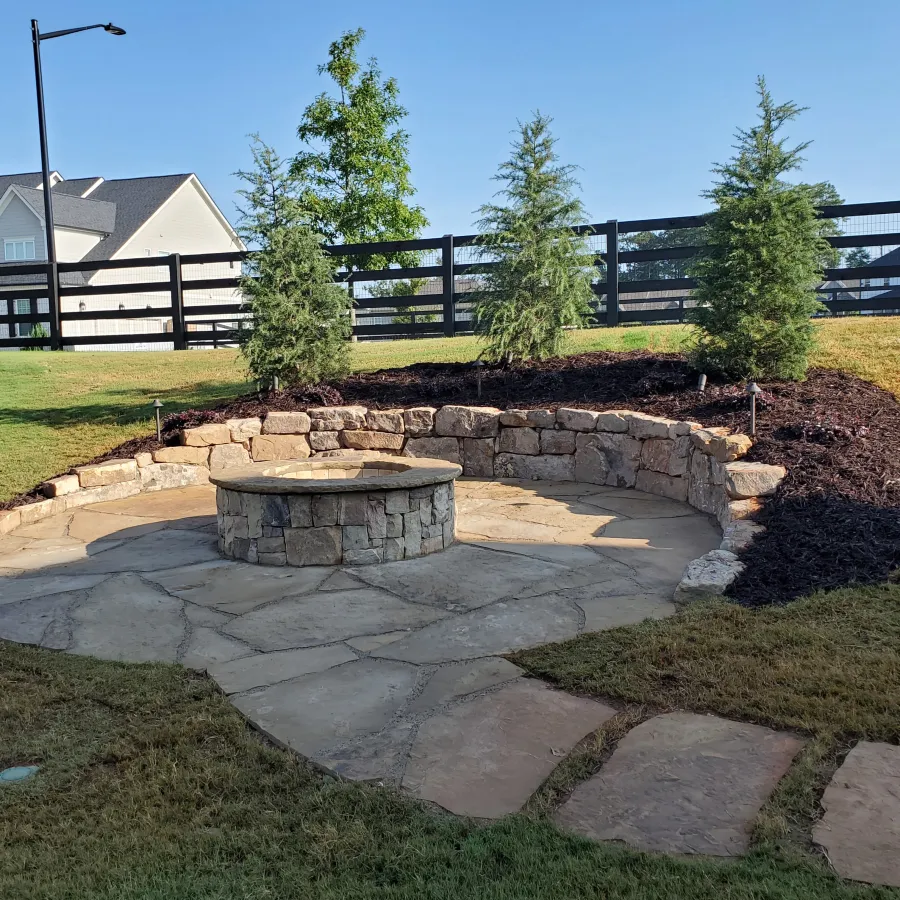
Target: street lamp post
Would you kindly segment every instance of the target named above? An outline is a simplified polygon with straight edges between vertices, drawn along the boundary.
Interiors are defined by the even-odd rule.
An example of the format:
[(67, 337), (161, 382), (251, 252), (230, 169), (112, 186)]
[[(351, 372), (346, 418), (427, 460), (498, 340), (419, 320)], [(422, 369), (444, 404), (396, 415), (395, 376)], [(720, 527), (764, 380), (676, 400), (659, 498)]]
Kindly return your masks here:
[(114, 35), (125, 35), (125, 30), (111, 23), (94, 25), (56, 31), (44, 34), (40, 33), (37, 20), (31, 20), (38, 111), (45, 221), (45, 239), (47, 262), (48, 297), (50, 317), (50, 337), (51, 349), (61, 349), (61, 329), (59, 291), (58, 264), (56, 254), (49, 161), (41, 66), (40, 45), (42, 41), (83, 31), (101, 28)]

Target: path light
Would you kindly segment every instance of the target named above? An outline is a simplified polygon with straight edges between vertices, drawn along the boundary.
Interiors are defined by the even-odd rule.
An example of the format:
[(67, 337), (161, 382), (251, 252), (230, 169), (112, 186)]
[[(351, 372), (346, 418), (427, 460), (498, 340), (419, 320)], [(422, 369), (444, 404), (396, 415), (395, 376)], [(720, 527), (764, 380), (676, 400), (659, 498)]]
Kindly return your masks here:
[(482, 376), (485, 363), (480, 358), (473, 361), (472, 365), (476, 373), (477, 393), (477, 399), (481, 400), (482, 392)]
[(750, 432), (751, 436), (755, 436), (756, 432), (756, 397), (763, 391), (755, 382), (751, 381), (746, 385), (746, 391), (750, 397)]
[(161, 435), (161, 425), (160, 410), (164, 404), (157, 398), (154, 401), (152, 405), (155, 410), (157, 433), (157, 440), (160, 444), (162, 442)]
[(707, 375), (702, 373), (699, 375), (697, 389), (700, 392), (704, 392), (706, 387), (707, 381)]

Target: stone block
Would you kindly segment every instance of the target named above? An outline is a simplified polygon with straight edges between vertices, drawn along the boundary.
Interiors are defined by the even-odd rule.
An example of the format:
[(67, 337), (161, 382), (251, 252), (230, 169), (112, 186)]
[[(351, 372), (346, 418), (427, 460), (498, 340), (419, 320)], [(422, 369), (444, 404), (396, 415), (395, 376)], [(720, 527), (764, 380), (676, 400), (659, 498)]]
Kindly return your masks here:
[(277, 434), (282, 435), (305, 434), (311, 430), (311, 419), (307, 413), (300, 411), (273, 411), (268, 413), (262, 423), (261, 434)]
[(404, 542), (405, 546), (404, 553), (405, 558), (414, 558), (421, 555), (421, 542), (422, 538), (421, 523), (418, 509), (403, 516), (404, 522)]
[(307, 436), (312, 450), (317, 452), (340, 449), (340, 432), (334, 431), (313, 431)]
[(717, 513), (720, 526), (724, 529), (732, 522), (753, 518), (763, 507), (763, 502), (755, 498), (725, 502), (724, 488), (720, 488), (721, 503)]
[(435, 415), (435, 431), (437, 435), (444, 436), (478, 438), (493, 437), (498, 435), (500, 410), (492, 407), (476, 407), (452, 405), (448, 405), (439, 409)]
[(675, 448), (675, 441), (665, 438), (651, 438), (644, 441), (641, 451), (640, 463), (642, 468), (660, 473), (668, 474), (670, 460)]
[(724, 550), (713, 550), (689, 563), (676, 589), (673, 599), (676, 604), (684, 604), (704, 600), (713, 599), (723, 596), (725, 591), (745, 568), (734, 553)]
[(216, 470), (241, 467), (249, 465), (251, 461), (249, 453), (240, 442), (224, 445), (216, 445), (211, 449), (209, 457), (209, 469)]
[(403, 446), (404, 438), (402, 434), (383, 432), (356, 430), (345, 430), (340, 433), (343, 446), (349, 449), (366, 450), (399, 451)]
[(353, 493), (341, 493), (340, 500), (339, 524), (343, 526), (366, 526), (367, 498), (366, 493)]
[(393, 514), (386, 514), (385, 533), (385, 538), (400, 538), (403, 534), (403, 515), (399, 513)]
[(345, 557), (348, 550), (358, 550), (367, 549), (371, 546), (368, 531), (365, 525), (344, 525), (342, 528), (342, 546)]
[(517, 427), (515, 428), (504, 429), (500, 431), (497, 448), (499, 452), (519, 454), (536, 455), (540, 454), (540, 439), (537, 431), (528, 427)]
[(404, 557), (404, 542), (402, 537), (388, 537), (385, 541), (383, 549), (383, 559), (385, 562), (402, 560)]
[(635, 412), (628, 414), (629, 434), (633, 437), (638, 439), (657, 438), (669, 438), (669, 427), (676, 424), (673, 420)]
[(621, 433), (623, 434), (628, 432), (629, 424), (630, 411), (624, 410), (609, 410), (598, 413), (596, 428), (597, 432)]
[(690, 461), (691, 449), (690, 436), (682, 436), (674, 439), (674, 447), (670, 456), (669, 463), (668, 474), (675, 476), (683, 476), (687, 475)]
[(695, 449), (690, 456), (689, 476), (692, 482), (701, 482), (712, 483), (713, 479), (710, 464), (712, 460), (710, 456), (699, 450)]
[(396, 514), (401, 514), (409, 512), (409, 491), (399, 491), (395, 490), (388, 492), (385, 496), (385, 510), (387, 515)]
[(287, 495), (266, 494), (261, 496), (261, 527), (270, 526), (283, 528), (291, 525), (291, 519)]
[(730, 430), (726, 427), (722, 426), (720, 427), (712, 427), (702, 428), (692, 432), (690, 436), (693, 447), (708, 455), (713, 455), (712, 442), (716, 437), (728, 435)]
[(602, 452), (606, 459), (609, 469), (606, 480), (607, 485), (617, 487), (634, 487), (640, 460), (641, 448), (641, 441), (622, 433), (599, 432), (594, 435), (579, 434), (576, 438), (576, 456), (579, 449), (589, 446)]
[(432, 495), (432, 506), (435, 523), (444, 523), (449, 517), (453, 506), (453, 498), (450, 484), (447, 483), (436, 486)]
[(423, 527), (422, 533), (424, 538), (426, 535), (425, 528), (431, 524), (433, 520), (433, 505), (431, 495), (421, 498), (419, 505), (419, 510), (420, 520)]
[(347, 429), (359, 430), (365, 427), (367, 409), (362, 406), (356, 405), (352, 406), (320, 407), (308, 409), (312, 430), (321, 431), (341, 431)]
[(556, 412), (556, 421), (560, 427), (571, 431), (582, 432), (590, 432), (596, 429), (599, 414), (595, 411), (579, 409), (565, 408), (559, 408)]
[(323, 495), (313, 495), (311, 501), (311, 509), (314, 527), (320, 527), (337, 525), (339, 520), (340, 506), (340, 494), (325, 494)]
[(422, 554), (425, 555), (441, 551), (444, 547), (442, 534), (440, 535), (422, 539)]
[(434, 419), (437, 409), (433, 407), (416, 407), (405, 410), (403, 414), (405, 433), (411, 437), (424, 437), (432, 434), (434, 429)]
[(528, 418), (528, 410), (509, 409), (501, 412), (499, 419), (500, 426), (513, 428), (518, 427), (526, 427), (529, 425)]
[(342, 561), (342, 529), (336, 525), (329, 527), (297, 528), (286, 528), (284, 535), (287, 563), (292, 566), (337, 565)]
[(261, 495), (250, 493), (243, 493), (241, 502), (243, 513), (247, 516), (249, 537), (255, 539), (262, 536), (262, 502)]
[[(262, 525), (262, 539), (283, 538), (284, 529), (281, 527)], [(260, 543), (258, 548), (262, 549), (262, 544)], [(272, 552), (270, 550), (265, 552)]]
[(387, 432), (401, 434), (405, 433), (404, 414), (403, 410), (369, 410), (366, 416), (366, 427), (373, 431)]
[(310, 527), (314, 526), (312, 511), (312, 496), (307, 494), (305, 495), (289, 495), (287, 499), (290, 517), (290, 526), (295, 528)]
[(746, 455), (754, 444), (749, 436), (742, 434), (725, 436), (715, 436), (709, 442), (709, 447), (714, 457), (718, 462), (723, 463), (734, 461)]
[(151, 465), (139, 470), (140, 481), (138, 490), (151, 491), (205, 484), (209, 484), (209, 471), (205, 466), (160, 463)]
[(152, 464), (153, 460), (152, 453), (148, 452), (140, 452), (135, 454), (134, 459), (139, 468), (142, 468)]
[(6, 511), (0, 511), (0, 535), (7, 534), (19, 527), (21, 523), (20, 507), (15, 509)]
[(424, 498), (431, 498), (433, 491), (433, 485), (425, 485), (420, 487), (414, 488), (409, 491), (410, 500), (420, 500)]
[(725, 463), (725, 486), (728, 496), (732, 499), (737, 500), (760, 496), (769, 496), (775, 493), (788, 471), (782, 466), (737, 461)]
[(443, 523), (442, 529), (443, 535), (443, 543), (445, 548), (451, 546), (455, 540), (455, 522), (454, 517), (451, 517), (447, 522)]
[(576, 433), (572, 431), (564, 430), (543, 429), (540, 433), (540, 454), (571, 454), (575, 452), (576, 446)]
[(423, 437), (421, 438), (412, 438), (407, 441), (402, 455), (415, 458), (431, 458), (440, 459), (457, 464), (461, 464), (459, 441), (454, 437)]
[(244, 494), (236, 491), (229, 491), (222, 488), (217, 488), (216, 498), (217, 506), (217, 511), (227, 515), (245, 515), (243, 500)]
[(205, 447), (217, 444), (231, 443), (231, 435), (229, 427), (223, 423), (209, 423), (202, 425), (185, 429), (180, 434), (180, 443), (185, 446), (200, 447)]
[(251, 453), (253, 461), (300, 460), (308, 458), (311, 452), (308, 440), (305, 435), (288, 435), (271, 434), (255, 436), (251, 439)]
[(493, 477), (493, 467), (495, 452), (495, 439), (491, 438), (480, 439), (476, 438), (463, 438), (461, 442), (463, 450), (463, 462), (464, 474), (469, 477), (480, 477), (489, 478)]
[(575, 457), (566, 455), (542, 455), (534, 456), (502, 453), (495, 456), (495, 477), (541, 480), (570, 481), (575, 481)]
[(370, 538), (387, 538), (387, 519), (385, 509), (385, 501), (384, 497), (373, 498), (371, 495), (367, 500), (366, 515), (366, 525)]
[[(158, 490), (161, 488), (148, 485), (155, 483), (152, 473), (145, 481), (144, 473), (151, 473), (159, 469), (174, 468), (160, 465), (153, 465), (141, 470), (141, 479), (88, 489), (84, 489), (65, 496), (64, 499), (67, 510), (110, 500), (124, 499), (133, 496), (143, 491)], [(178, 469), (187, 468), (203, 473), (208, 482), (208, 471), (200, 467), (173, 467)], [(165, 480), (170, 476), (163, 474), (161, 478)], [(163, 486), (182, 486), (178, 484)]]
[(683, 502), (687, 500), (688, 494), (688, 482), (686, 478), (672, 476), (648, 470), (642, 470), (637, 473), (635, 486), (637, 490)]
[(191, 465), (207, 465), (210, 454), (210, 446), (171, 446), (154, 450), (151, 454), (154, 463), (169, 463)]
[(249, 417), (245, 418), (235, 418), (227, 419), (224, 424), (228, 427), (232, 442), (237, 443), (242, 443), (261, 433), (262, 427), (261, 421), (259, 417)]
[(745, 549), (752, 543), (755, 538), (765, 532), (765, 527), (761, 525), (748, 520), (738, 520), (727, 525), (723, 530), (723, 539), (720, 545), (719, 549), (736, 553)]
[(80, 489), (80, 482), (77, 475), (64, 475), (49, 480), (41, 485), (41, 490), (45, 497), (52, 498), (61, 497), (75, 492)]
[(286, 566), (286, 554), (284, 551), (274, 552), (264, 552), (259, 548), (257, 560), (258, 564), (272, 566)]
[(26, 504), (17, 508), (19, 513), (21, 526), (33, 524), (46, 518), (65, 512), (67, 506), (67, 502), (66, 498), (55, 498)]
[(702, 512), (712, 515), (718, 515), (726, 499), (723, 486), (714, 484), (710, 482), (690, 478), (688, 484), (688, 491), (687, 502), (694, 508)]
[(383, 561), (383, 548), (379, 548), (353, 549), (344, 551), (343, 562), (346, 565), (353, 565), (358, 566), (376, 564)]
[(75, 469), (81, 488), (98, 487), (123, 482), (132, 481), (138, 477), (138, 468), (134, 458), (109, 460), (98, 464), (79, 467)]
[(610, 474), (610, 465), (600, 435), (591, 435), (578, 433), (576, 440), (575, 465), (575, 480), (579, 482), (603, 485), (607, 484)]

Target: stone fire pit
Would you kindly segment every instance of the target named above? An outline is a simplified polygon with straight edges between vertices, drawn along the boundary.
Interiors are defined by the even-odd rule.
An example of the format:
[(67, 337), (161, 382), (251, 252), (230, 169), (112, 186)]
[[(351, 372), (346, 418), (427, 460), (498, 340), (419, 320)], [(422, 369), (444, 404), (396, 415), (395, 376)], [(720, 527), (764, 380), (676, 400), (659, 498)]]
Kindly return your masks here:
[(360, 565), (423, 556), (448, 548), (455, 540), (454, 480), (463, 473), (459, 465), (441, 460), (369, 456), (362, 458), (322, 458), (302, 461), (258, 463), (213, 475), (210, 480), (217, 486), (217, 516), (220, 552), (228, 558), (268, 565)]

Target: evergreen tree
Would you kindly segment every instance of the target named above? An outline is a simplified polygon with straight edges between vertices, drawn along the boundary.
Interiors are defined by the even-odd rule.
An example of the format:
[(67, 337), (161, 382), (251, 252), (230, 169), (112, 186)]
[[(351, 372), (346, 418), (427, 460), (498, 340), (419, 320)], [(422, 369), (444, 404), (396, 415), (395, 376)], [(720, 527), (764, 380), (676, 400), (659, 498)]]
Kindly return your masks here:
[(267, 233), (265, 245), (252, 255), (253, 274), (243, 277), (242, 284), (246, 305), (253, 318), (239, 330), (239, 344), (252, 375), (264, 385), (270, 386), (276, 377), (284, 384), (311, 385), (346, 374), (349, 369), (349, 299), (345, 290), (333, 281), (335, 270), (334, 261), (324, 251), (320, 237), (306, 224), (274, 227)]
[(507, 200), (506, 205), (489, 204), (482, 207), (478, 229), (485, 233), (478, 253), (497, 264), (485, 272), (485, 289), (474, 294), (475, 329), (488, 342), (483, 356), (492, 361), (514, 362), (556, 355), (561, 351), (565, 328), (582, 326), (591, 314), (592, 281), (596, 276), (594, 258), (586, 238), (573, 232), (572, 227), (583, 222), (586, 214), (575, 192), (578, 185), (573, 177), (574, 165), (560, 165), (549, 127), (552, 119), (537, 113), (531, 122), (519, 123), (519, 137), (513, 144), (513, 155), (493, 177), (506, 185), (497, 194)]
[(848, 268), (861, 267), (868, 266), (872, 260), (871, 255), (868, 249), (864, 247), (857, 247), (849, 250), (846, 254), (844, 261), (844, 266)]
[(758, 81), (759, 123), (749, 130), (738, 129), (735, 158), (713, 169), (721, 178), (705, 195), (716, 203), (706, 231), (706, 249), (692, 269), (699, 283), (694, 295), (700, 305), (691, 312), (691, 321), (698, 326), (693, 362), (702, 370), (716, 370), (738, 378), (797, 379), (804, 377), (814, 336), (810, 317), (821, 308), (814, 291), (823, 278), (823, 267), (833, 263), (836, 254), (825, 238), (836, 231), (834, 220), (817, 218), (817, 204), (840, 202), (831, 184), (790, 184), (782, 179), (785, 174), (800, 167), (807, 142), (789, 149), (786, 137), (779, 137), (780, 130), (804, 110), (793, 103), (775, 105), (762, 77)]

